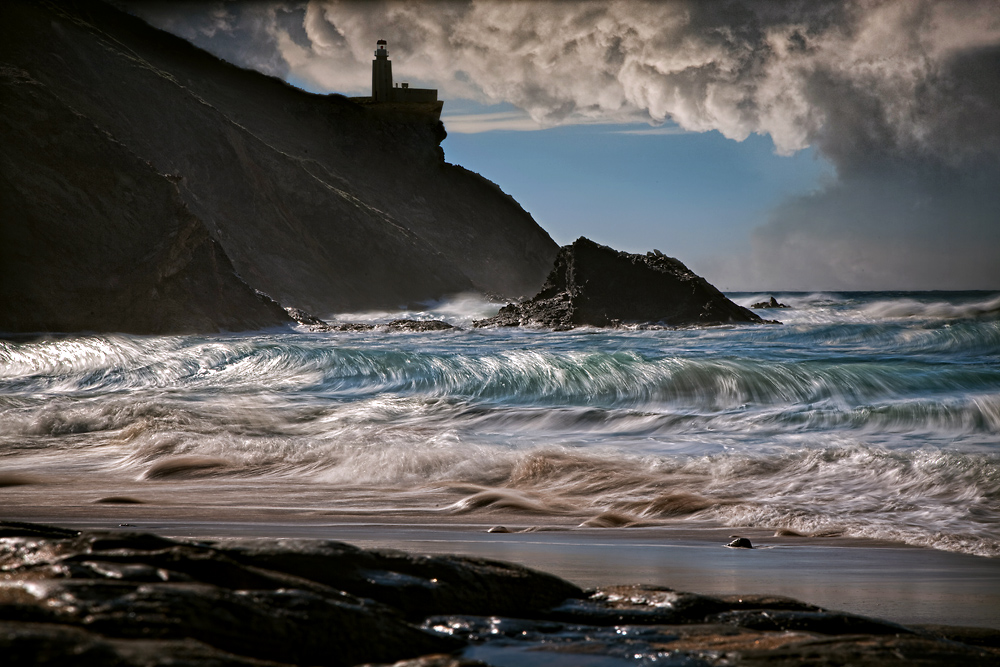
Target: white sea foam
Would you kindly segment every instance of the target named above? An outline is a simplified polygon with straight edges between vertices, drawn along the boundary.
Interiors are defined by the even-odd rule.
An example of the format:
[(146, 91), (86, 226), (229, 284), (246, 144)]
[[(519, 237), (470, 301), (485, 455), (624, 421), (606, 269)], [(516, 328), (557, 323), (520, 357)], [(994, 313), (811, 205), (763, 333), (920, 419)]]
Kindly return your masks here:
[(920, 321), (978, 319), (1000, 319), (1000, 297), (993, 293), (970, 293), (960, 298), (947, 299), (936, 293), (920, 293), (916, 296), (910, 296), (905, 293), (776, 293), (738, 294), (732, 296), (738, 304), (748, 308), (755, 303), (766, 302), (772, 296), (790, 308), (758, 310), (769, 318), (792, 324), (872, 323), (901, 320)]
[(486, 298), (478, 293), (460, 293), (445, 299), (427, 303), (419, 308), (402, 308), (397, 310), (369, 311), (330, 314), (325, 317), (328, 321), (340, 323), (357, 322), (376, 324), (386, 323), (399, 319), (409, 319), (421, 321), (434, 320), (441, 320), (460, 327), (471, 327), (474, 320), (487, 318), (495, 315), (503, 304)]
[(885, 319), (920, 319), (953, 320), (981, 318), (1000, 319), (1000, 297), (985, 300), (960, 303), (954, 303), (942, 300), (927, 302), (906, 298), (874, 302), (863, 307), (862, 312), (874, 318)]

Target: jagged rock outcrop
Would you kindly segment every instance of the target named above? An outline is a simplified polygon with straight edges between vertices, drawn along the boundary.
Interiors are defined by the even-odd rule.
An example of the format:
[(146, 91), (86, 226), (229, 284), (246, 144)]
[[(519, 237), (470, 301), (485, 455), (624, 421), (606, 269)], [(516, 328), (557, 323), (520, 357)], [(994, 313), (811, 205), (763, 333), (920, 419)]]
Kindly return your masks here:
[(643, 255), (620, 252), (582, 237), (572, 244), (561, 248), (542, 290), (530, 300), (505, 306), (495, 317), (474, 322), (478, 327), (535, 325), (557, 329), (568, 329), (577, 326), (657, 325), (674, 326), (738, 323), (764, 323), (759, 316), (727, 299), (720, 291), (675, 259), (656, 252)]
[[(484, 178), (443, 161), (440, 143), (446, 134), (439, 121), (419, 114), (386, 113), (362, 107), (339, 95), (313, 95), (258, 73), (237, 68), (112, 7), (93, 0), (58, 3), (9, 2), (0, 6), (0, 63), (47, 94), (4, 96), (22, 117), (17, 143), (3, 142), (1, 217), (7, 257), (17, 257), (20, 265), (65, 264), (60, 283), (39, 284), (27, 295), (53, 295), (56, 309), (76, 310), (52, 330), (106, 329), (156, 331), (156, 327), (86, 317), (107, 292), (83, 289), (98, 278), (113, 283), (103, 264), (116, 261), (114, 244), (103, 257), (95, 243), (87, 263), (55, 248), (40, 257), (26, 239), (59, 236), (67, 248), (111, 235), (123, 245), (165, 247), (171, 242), (167, 228), (198, 221), (214, 254), (192, 259), (191, 275), (230, 263), (244, 282), (286, 306), (302, 308), (317, 314), (399, 307), (470, 289), (515, 297), (533, 293), (543, 280), (558, 247), (517, 203)], [(125, 282), (155, 283), (155, 272), (137, 264)], [(91, 138), (77, 145), (79, 134), (60, 127), (68, 114), (76, 126), (91, 128)], [(0, 331), (25, 327), (5, 309), (0, 313)], [(18, 315), (50, 307), (45, 303), (22, 300)], [(188, 330), (190, 323), (175, 326), (166, 314), (160, 331)], [(94, 214), (72, 216), (76, 198)], [(64, 282), (81, 282), (71, 298), (62, 291)], [(93, 143), (119, 147), (114, 155), (93, 148)], [(97, 184), (90, 172), (115, 175)], [(44, 268), (33, 279), (47, 278), (56, 268)], [(237, 324), (219, 323), (208, 328), (236, 328)], [(10, 287), (6, 298), (26, 294)], [(257, 328), (250, 316), (241, 328)], [(163, 219), (145, 226), (149, 216)]]
[(787, 304), (780, 303), (774, 296), (771, 296), (769, 301), (765, 301), (754, 303), (750, 308), (757, 309), (784, 308), (790, 308)]
[(0, 653), (9, 664), (148, 666), (353, 665), (409, 659), (410, 666), (484, 665), (462, 657), (460, 651), (476, 645), (515, 656), (529, 654), (571, 665), (574, 659), (654, 663), (667, 656), (673, 665), (796, 665), (800, 664), (905, 665), (994, 665), (1000, 653), (1000, 631), (942, 625), (909, 627), (868, 617), (827, 610), (786, 597), (765, 595), (710, 596), (645, 586), (611, 586), (587, 592), (559, 578), (520, 566), (476, 558), (413, 555), (392, 551), (368, 550), (324, 540), (174, 540), (147, 533), (75, 531), (35, 524), (0, 521)]

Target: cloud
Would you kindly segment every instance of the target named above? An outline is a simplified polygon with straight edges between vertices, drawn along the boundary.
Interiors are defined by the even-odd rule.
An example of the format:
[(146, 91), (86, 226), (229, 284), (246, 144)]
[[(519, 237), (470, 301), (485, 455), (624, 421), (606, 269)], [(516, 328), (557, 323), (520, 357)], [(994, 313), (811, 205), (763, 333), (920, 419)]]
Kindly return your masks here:
[(534, 131), (544, 129), (544, 127), (535, 121), (522, 110), (445, 115), (441, 118), (450, 133), (465, 134), (473, 134), (491, 131)]
[[(549, 128), (553, 125), (540, 123), (522, 110), (493, 111), (458, 114), (446, 114), (441, 117), (449, 133), (460, 134), (473, 134), (492, 131), (535, 131)], [(686, 134), (686, 131), (674, 125), (659, 126), (625, 130), (615, 129), (610, 131), (615, 134), (644, 135), (673, 135)], [(607, 121), (597, 118), (575, 120), (574, 124), (601, 125), (608, 125), (615, 128), (622, 127), (617, 123)]]
[(699, 268), (723, 286), (733, 289), (785, 290), (946, 289), (997, 289), (1000, 285), (1000, 176), (997, 165), (967, 172), (920, 166), (870, 177), (853, 174), (806, 195), (789, 199), (773, 210), (767, 223), (752, 231), (749, 251), (739, 256), (710, 258)]
[(642, 128), (642, 129), (619, 130), (615, 132), (617, 134), (655, 136), (688, 134), (687, 131), (675, 125), (662, 125), (662, 126)]
[[(937, 285), (1000, 287), (1000, 244), (984, 249), (1000, 224), (997, 188), (983, 184), (1000, 173), (1000, 9), (994, 0), (835, 0), (528, 3), (519, 1), (410, 2), (346, 2), (313, 0), (309, 3), (136, 5), (134, 12), (238, 64), (302, 82), (311, 89), (364, 94), (370, 86), (369, 64), (375, 39), (387, 38), (397, 78), (439, 88), (444, 97), (472, 99), (484, 104), (510, 103), (525, 113), (449, 119), (449, 130), (532, 129), (563, 123), (646, 123), (693, 132), (715, 130), (739, 142), (754, 133), (770, 136), (779, 155), (813, 146), (834, 165), (839, 179), (819, 191), (784, 203), (754, 235), (753, 257), (735, 262), (746, 268), (745, 280), (782, 277), (790, 288), (824, 275), (831, 282), (874, 287), (913, 284), (933, 275)], [(930, 270), (935, 249), (946, 248), (962, 260)], [(658, 133), (675, 131), (654, 128), (636, 131)]]
[(304, 50), (311, 50), (312, 46), (301, 26), (306, 9), (299, 3), (269, 3), (193, 2), (188, 5), (174, 2), (139, 2), (124, 0), (116, 3), (155, 26), (179, 36), (229, 62), (281, 78), (288, 77), (292, 69), (282, 47), (282, 43), (297, 44)]

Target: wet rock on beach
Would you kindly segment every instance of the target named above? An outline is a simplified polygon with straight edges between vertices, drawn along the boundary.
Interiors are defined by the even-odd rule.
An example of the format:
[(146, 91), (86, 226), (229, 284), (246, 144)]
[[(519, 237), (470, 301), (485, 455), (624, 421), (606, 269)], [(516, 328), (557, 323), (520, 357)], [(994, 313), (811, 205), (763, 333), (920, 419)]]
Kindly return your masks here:
[(81, 532), (34, 524), (0, 521), (0, 652), (6, 664), (65, 665), (395, 665), (399, 667), (462, 667), (517, 663), (522, 655), (554, 665), (603, 665), (660, 663), (692, 665), (892, 664), (923, 665), (994, 665), (1000, 660), (1000, 630), (943, 626), (910, 627), (821, 608), (781, 596), (706, 596), (659, 587), (613, 586), (587, 592), (559, 578), (516, 565), (477, 558), (415, 555), (386, 550), (364, 550), (339, 542), (316, 540), (178, 540), (136, 532)]

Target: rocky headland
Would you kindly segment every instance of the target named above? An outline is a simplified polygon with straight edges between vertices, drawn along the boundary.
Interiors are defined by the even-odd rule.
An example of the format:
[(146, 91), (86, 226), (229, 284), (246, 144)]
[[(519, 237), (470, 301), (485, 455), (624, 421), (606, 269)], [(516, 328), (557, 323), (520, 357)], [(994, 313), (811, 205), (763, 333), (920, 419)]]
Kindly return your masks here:
[(485, 178), (443, 160), (444, 126), (432, 115), (361, 106), (340, 95), (313, 95), (265, 75), (236, 67), (107, 4), (91, 0), (54, 3), (9, 2), (0, 7), (0, 248), (0, 331), (110, 331), (164, 333), (254, 329), (292, 322), (277, 304), (320, 314), (401, 307), (464, 291), (501, 294), (513, 298), (535, 293), (550, 268), (558, 246), (513, 199)]
[(316, 540), (181, 540), (134, 532), (81, 532), (37, 524), (0, 522), (0, 653), (9, 664), (133, 666), (174, 665), (332, 665), (383, 664), (437, 666), (490, 665), (492, 656), (501, 664), (514, 664), (518, 655), (547, 656), (548, 664), (621, 664), (729, 665), (994, 665), (1000, 657), (1000, 630), (951, 626), (906, 626), (853, 614), (831, 611), (779, 595), (707, 596), (659, 587), (615, 586), (586, 591), (552, 575), (497, 561), (456, 556), (419, 556), (396, 551), (364, 550), (339, 542)]
[(615, 250), (582, 237), (572, 244), (560, 248), (553, 267), (540, 292), (530, 299), (504, 306), (496, 316), (475, 322), (477, 327), (496, 327), (533, 325), (561, 330), (582, 326), (701, 326), (735, 323), (764, 323), (759, 316), (729, 300), (717, 289), (678, 260), (656, 252), (633, 254)]

